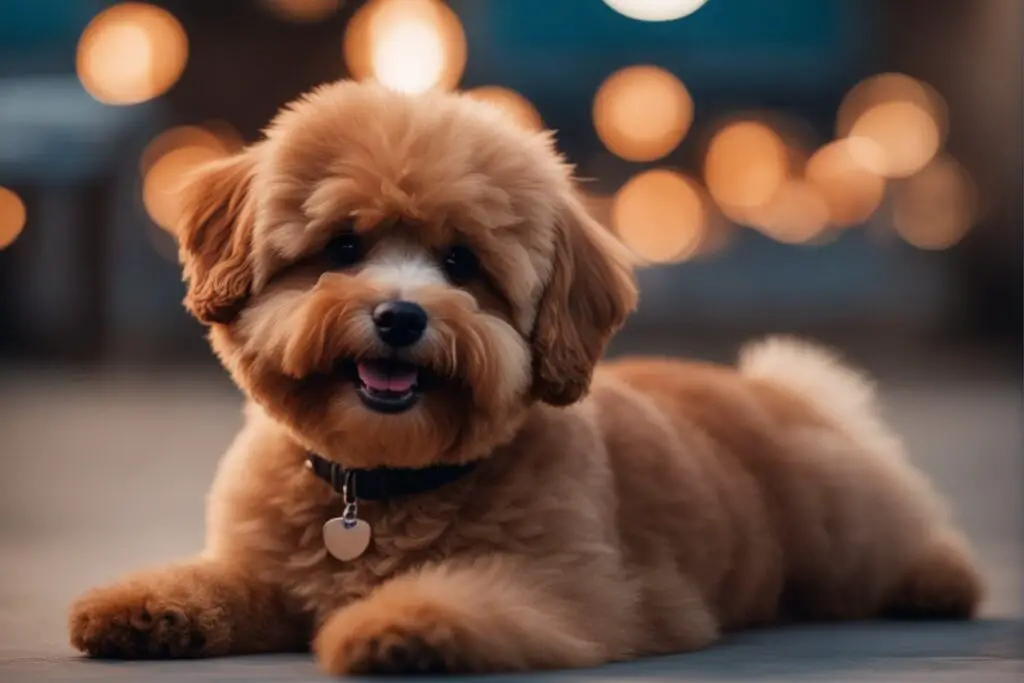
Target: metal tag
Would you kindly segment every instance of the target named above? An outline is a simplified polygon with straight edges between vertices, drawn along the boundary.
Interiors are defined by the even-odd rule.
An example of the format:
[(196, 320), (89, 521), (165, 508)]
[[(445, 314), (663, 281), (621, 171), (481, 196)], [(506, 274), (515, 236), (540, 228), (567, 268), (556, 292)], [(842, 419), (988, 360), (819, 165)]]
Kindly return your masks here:
[(343, 517), (329, 519), (323, 526), (323, 539), (328, 552), (334, 557), (342, 561), (350, 561), (362, 555), (368, 547), (371, 539), (371, 529), (368, 523), (360, 519), (349, 520)]

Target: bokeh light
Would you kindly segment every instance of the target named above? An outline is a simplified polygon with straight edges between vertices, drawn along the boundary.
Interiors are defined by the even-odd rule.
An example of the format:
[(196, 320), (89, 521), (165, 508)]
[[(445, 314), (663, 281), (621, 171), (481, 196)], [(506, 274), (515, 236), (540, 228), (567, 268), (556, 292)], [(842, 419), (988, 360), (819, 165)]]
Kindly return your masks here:
[(707, 0), (603, 0), (606, 4), (620, 14), (637, 20), (654, 22), (675, 20), (689, 15), (695, 12), (707, 2)]
[(788, 152), (780, 136), (768, 126), (756, 121), (745, 120), (731, 123), (719, 130), (711, 140), (705, 160), (704, 173), (709, 192), (727, 217), (739, 222), (747, 222), (751, 212), (768, 204), (788, 177)]
[(921, 249), (934, 250), (945, 249), (957, 243), (968, 233), (975, 219), (977, 207), (976, 189), (967, 171), (955, 160), (947, 156), (939, 156), (920, 172), (900, 184), (893, 195), (893, 225), (897, 233), (908, 243)]
[(188, 55), (188, 39), (180, 23), (167, 10), (143, 3), (124, 3), (113, 6), (97, 15), (87, 26), (79, 40), (77, 52), (77, 73), (85, 89), (96, 99), (107, 104), (120, 105), (136, 104), (161, 95), (176, 83), (184, 69)]
[(757, 209), (753, 216), (754, 227), (766, 235), (778, 241), (793, 244), (809, 242), (820, 236), (829, 225), (830, 211), (825, 198), (818, 188), (804, 180), (789, 178), (783, 182), (768, 203)]
[(661, 263), (684, 260), (697, 253), (708, 234), (709, 222), (707, 205), (698, 182), (677, 172), (665, 169), (655, 169), (638, 174), (623, 185), (614, 197), (611, 212), (613, 228), (627, 246), (640, 257), (650, 262)]
[[(880, 104), (869, 110), (856, 121), (851, 131), (851, 138), (862, 138), (876, 143), (884, 154), (875, 157), (879, 162), (873, 170), (887, 177), (905, 177), (922, 169), (940, 149), (940, 134), (936, 122), (922, 109), (913, 103), (896, 101)], [(863, 162), (870, 163), (866, 158)]]
[(341, 0), (264, 0), (265, 6), (278, 17), (296, 23), (313, 23), (325, 20), (339, 9)]
[(863, 223), (877, 210), (884, 196), (885, 180), (871, 168), (877, 168), (878, 162), (871, 159), (883, 153), (876, 143), (869, 139), (845, 138), (830, 143), (817, 150), (807, 162), (805, 170), (806, 179), (819, 191), (827, 204), (830, 222), (837, 227), (846, 227)]
[(872, 77), (858, 84), (845, 97), (837, 115), (837, 136), (866, 138), (876, 143), (883, 153), (862, 160), (873, 171), (889, 178), (906, 177), (920, 170), (938, 153), (945, 139), (948, 113), (945, 102), (935, 90), (926, 84), (904, 74), (888, 73)]
[(236, 131), (227, 124), (216, 124), (212, 123), (199, 126), (177, 126), (164, 131), (155, 137), (147, 144), (140, 157), (139, 171), (143, 177), (161, 157), (176, 149), (186, 147), (200, 147), (229, 152), (241, 147), (241, 141)]
[(144, 150), (140, 162), (140, 171), (143, 177), (142, 186), (143, 203), (150, 218), (160, 227), (172, 231), (181, 213), (179, 192), (186, 175), (203, 163), (227, 156), (237, 149), (238, 139), (223, 134), (219, 135), (210, 129), (192, 126), (184, 126), (171, 129), (156, 137)]
[(490, 104), (499, 109), (524, 129), (538, 131), (544, 128), (543, 121), (538, 111), (524, 96), (513, 90), (499, 86), (482, 86), (468, 90), (466, 94), (473, 98)]
[(852, 88), (843, 99), (836, 116), (836, 133), (838, 137), (849, 136), (856, 121), (867, 111), (880, 104), (899, 101), (912, 103), (929, 114), (938, 125), (944, 136), (947, 124), (948, 116), (947, 105), (939, 93), (929, 85), (905, 74), (897, 73), (883, 73), (865, 79)]
[(652, 161), (664, 157), (677, 147), (684, 137), (693, 120), (693, 102), (683, 83), (666, 70), (651, 66), (631, 66), (615, 72), (601, 85), (596, 95), (593, 108), (594, 125), (600, 139), (611, 152), (628, 161)]
[(452, 89), (458, 84), (466, 63), (466, 39), (461, 23), (453, 11), (440, 0), (371, 0), (354, 15), (346, 29), (344, 45), (345, 60), (350, 74), (357, 79), (374, 79), (391, 88), (402, 92), (419, 93), (435, 88)]
[(19, 196), (13, 191), (0, 185), (0, 251), (13, 243), (22, 232), (26, 223), (27, 214), (25, 205)]

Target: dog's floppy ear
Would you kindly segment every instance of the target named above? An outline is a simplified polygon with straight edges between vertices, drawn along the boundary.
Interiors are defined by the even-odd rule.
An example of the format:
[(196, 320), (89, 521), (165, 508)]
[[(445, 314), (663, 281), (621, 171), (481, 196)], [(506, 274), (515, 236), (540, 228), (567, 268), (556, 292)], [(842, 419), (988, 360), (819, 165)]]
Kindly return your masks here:
[(250, 187), (255, 167), (254, 151), (249, 150), (209, 163), (198, 169), (189, 177), (181, 191), (182, 214), (174, 232), (179, 242), (179, 255), (187, 288), (184, 304), (193, 316), (205, 324), (230, 322), (244, 303), (251, 290), (253, 279), (251, 252), (254, 215)]
[(541, 300), (533, 336), (534, 369), (533, 390), (536, 398), (553, 405), (566, 405), (576, 402), (588, 391), (593, 371), (613, 333), (618, 330), (638, 302), (632, 255), (613, 235), (590, 216), (576, 195), (567, 198), (562, 216), (557, 225), (553, 270)]

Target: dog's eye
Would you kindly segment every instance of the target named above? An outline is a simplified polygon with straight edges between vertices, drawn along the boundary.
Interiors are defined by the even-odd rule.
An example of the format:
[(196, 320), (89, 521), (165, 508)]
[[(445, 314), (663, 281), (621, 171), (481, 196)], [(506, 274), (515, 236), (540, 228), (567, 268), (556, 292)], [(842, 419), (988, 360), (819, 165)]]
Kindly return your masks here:
[(346, 268), (358, 263), (362, 257), (362, 246), (359, 236), (353, 233), (345, 233), (333, 237), (324, 249), (332, 268)]
[(454, 245), (444, 253), (442, 261), (443, 266), (449, 278), (456, 283), (464, 283), (472, 279), (477, 275), (479, 268), (479, 262), (474, 252), (467, 247), (460, 245)]

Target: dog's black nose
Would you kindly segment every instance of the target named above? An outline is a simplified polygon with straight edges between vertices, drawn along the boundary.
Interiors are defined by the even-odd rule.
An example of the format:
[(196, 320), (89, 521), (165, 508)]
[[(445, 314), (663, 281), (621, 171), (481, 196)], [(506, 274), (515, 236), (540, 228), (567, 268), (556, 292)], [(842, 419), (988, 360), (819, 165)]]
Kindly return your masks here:
[(426, 328), (428, 319), (427, 312), (419, 305), (412, 302), (399, 300), (382, 303), (375, 308), (372, 315), (379, 337), (387, 344), (395, 348), (410, 346), (421, 338)]

